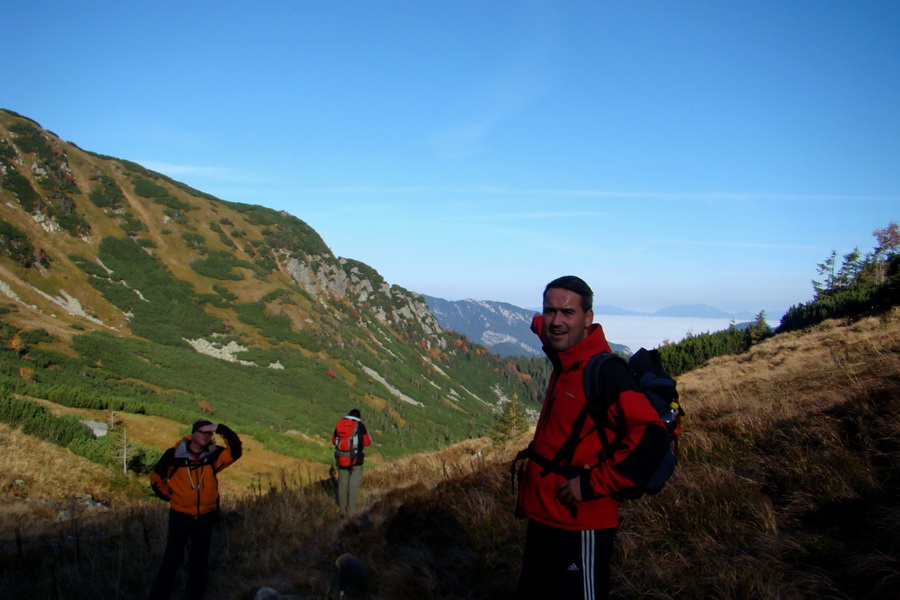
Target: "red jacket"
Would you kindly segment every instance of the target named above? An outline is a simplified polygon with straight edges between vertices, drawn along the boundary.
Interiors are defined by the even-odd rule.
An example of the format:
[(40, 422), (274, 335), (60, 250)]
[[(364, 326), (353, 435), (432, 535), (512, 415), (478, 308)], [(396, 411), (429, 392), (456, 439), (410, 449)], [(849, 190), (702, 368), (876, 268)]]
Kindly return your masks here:
[[(616, 400), (609, 407), (605, 424), (612, 455), (604, 458), (602, 444), (589, 414), (582, 432), (582, 439), (575, 448), (572, 463), (576, 467), (592, 467), (582, 487), (591, 497), (579, 504), (576, 511), (572, 511), (557, 499), (555, 490), (558, 484), (571, 477), (547, 471), (534, 459), (527, 461), (519, 489), (518, 508), (520, 514), (550, 526), (568, 530), (604, 529), (619, 526), (618, 502), (610, 497), (611, 493), (634, 484), (626, 475), (641, 458), (641, 442), (648, 443), (660, 433), (651, 429), (664, 427), (657, 413), (639, 390), (633, 377), (622, 361), (607, 361), (602, 369), (600, 385)], [(583, 370), (590, 358), (598, 353), (611, 351), (599, 324), (593, 324), (584, 340), (561, 353), (544, 349), (554, 366), (530, 450), (547, 460), (552, 460), (561, 446), (571, 435), (574, 422), (586, 403), (583, 382)], [(540, 336), (542, 316), (537, 314), (532, 323), (532, 330)]]

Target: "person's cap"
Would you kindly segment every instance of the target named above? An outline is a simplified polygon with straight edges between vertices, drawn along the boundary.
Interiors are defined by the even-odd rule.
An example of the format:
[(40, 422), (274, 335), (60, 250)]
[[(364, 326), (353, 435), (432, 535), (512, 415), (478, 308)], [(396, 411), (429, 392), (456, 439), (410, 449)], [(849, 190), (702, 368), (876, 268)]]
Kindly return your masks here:
[(214, 424), (210, 421), (205, 419), (201, 419), (194, 422), (192, 426), (192, 434), (196, 432), (203, 427)]

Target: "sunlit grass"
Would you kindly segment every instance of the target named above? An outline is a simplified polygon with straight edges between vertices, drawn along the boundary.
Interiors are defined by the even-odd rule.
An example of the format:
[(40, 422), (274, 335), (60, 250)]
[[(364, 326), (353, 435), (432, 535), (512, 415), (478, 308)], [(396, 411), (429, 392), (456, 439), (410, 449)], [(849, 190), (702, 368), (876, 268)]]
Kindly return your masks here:
[[(687, 415), (675, 477), (660, 495), (624, 504), (614, 566), (614, 598), (742, 599), (883, 598), (900, 596), (900, 338), (900, 320), (895, 313), (850, 324), (830, 322), (805, 332), (775, 336), (741, 356), (718, 358), (678, 379)], [(261, 469), (255, 477), (233, 479), (223, 492), (223, 521), (217, 532), (210, 600), (249, 599), (264, 585), (305, 598), (326, 598), (339, 543), (362, 559), (373, 573), (374, 597), (384, 600), (407, 599), (509, 598), (518, 577), (524, 523), (512, 516), (513, 496), (508, 469), (513, 453), (528, 442), (527, 436), (499, 448), (487, 439), (471, 440), (434, 454), (408, 456), (384, 465), (367, 465), (358, 515), (340, 520), (328, 476), (295, 464), (277, 471), (255, 462), (256, 448), (250, 443), (247, 464)], [(143, 596), (158, 563), (165, 536), (165, 504), (146, 496), (144, 483), (110, 482), (108, 471), (9, 429), (0, 429), (2, 589), (14, 597), (94, 598)], [(108, 498), (109, 509), (82, 505), (60, 521), (61, 508), (87, 493)]]

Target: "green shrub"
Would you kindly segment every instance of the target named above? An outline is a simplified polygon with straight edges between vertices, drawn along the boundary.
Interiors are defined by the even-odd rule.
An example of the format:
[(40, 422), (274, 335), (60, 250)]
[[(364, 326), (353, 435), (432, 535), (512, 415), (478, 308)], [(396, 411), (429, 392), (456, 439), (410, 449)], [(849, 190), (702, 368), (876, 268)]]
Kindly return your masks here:
[(186, 215), (181, 211), (170, 208), (164, 209), (164, 214), (170, 218), (174, 222), (180, 225), (188, 225), (188, 219)]
[(225, 251), (210, 251), (207, 258), (190, 263), (191, 268), (200, 275), (214, 279), (239, 281), (244, 278), (241, 274), (231, 272), (235, 268), (244, 268), (255, 270), (255, 266), (248, 262), (236, 259), (233, 255)]
[(83, 216), (75, 211), (75, 206), (74, 202), (70, 197), (66, 196), (51, 210), (47, 211), (49, 215), (55, 219), (61, 228), (68, 232), (71, 235), (75, 236), (88, 234), (92, 231), (90, 226)]
[(182, 234), (182, 239), (184, 239), (188, 244), (191, 248), (205, 252), (207, 247), (205, 238), (201, 235), (191, 232), (186, 232)]
[(126, 234), (133, 235), (143, 231), (149, 231), (148, 227), (142, 222), (134, 218), (129, 212), (123, 215), (124, 222), (121, 224), (121, 228)]
[(35, 250), (25, 233), (13, 225), (0, 218), (0, 251), (17, 263), (25, 267), (29, 267), (33, 264)]
[(105, 276), (83, 259), (76, 261), (77, 265), (94, 275), (89, 281), (106, 299), (124, 311), (131, 313), (130, 328), (137, 335), (165, 344), (182, 344), (182, 338), (192, 339), (223, 331), (220, 320), (204, 312), (201, 301), (188, 283), (179, 280), (172, 275), (159, 260), (145, 252), (140, 245), (131, 240), (108, 237), (101, 241), (99, 258), (112, 272)]
[(77, 418), (67, 415), (59, 417), (54, 417), (41, 405), (33, 401), (15, 397), (8, 397), (0, 401), (0, 420), (13, 427), (20, 428), (25, 433), (64, 447), (76, 440), (89, 440), (93, 438), (90, 428), (80, 422)]
[(161, 197), (153, 198), (153, 201), (158, 204), (168, 207), (169, 209), (188, 212), (186, 211), (196, 210), (197, 207), (179, 200), (169, 195)]
[(96, 177), (98, 184), (89, 194), (89, 198), (98, 208), (104, 208), (117, 209), (121, 207), (124, 200), (124, 194), (112, 178), (105, 174), (101, 174)]
[(277, 300), (281, 300), (285, 303), (293, 304), (292, 293), (287, 289), (283, 288), (279, 288), (268, 293), (261, 298), (260, 298), (259, 302), (266, 303)]
[(109, 274), (105, 269), (95, 262), (91, 261), (80, 255), (74, 254), (68, 257), (73, 263), (90, 276), (106, 279), (109, 279)]
[(9, 140), (0, 140), (0, 164), (9, 165), (11, 160), (15, 158), (18, 154), (14, 145)]
[(28, 179), (23, 176), (14, 169), (8, 168), (6, 174), (0, 182), (3, 188), (7, 189), (13, 192), (24, 210), (29, 213), (33, 212), (37, 204), (40, 200), (40, 196), (34, 189)]
[(139, 196), (152, 199), (168, 196), (168, 190), (161, 186), (146, 179), (139, 177), (133, 177), (132, 182), (135, 193)]
[(214, 284), (213, 289), (221, 298), (229, 303), (234, 302), (239, 298), (230, 292), (227, 288), (218, 284)]
[(20, 335), (23, 343), (30, 345), (41, 343), (50, 343), (57, 340), (57, 338), (42, 328), (24, 331)]

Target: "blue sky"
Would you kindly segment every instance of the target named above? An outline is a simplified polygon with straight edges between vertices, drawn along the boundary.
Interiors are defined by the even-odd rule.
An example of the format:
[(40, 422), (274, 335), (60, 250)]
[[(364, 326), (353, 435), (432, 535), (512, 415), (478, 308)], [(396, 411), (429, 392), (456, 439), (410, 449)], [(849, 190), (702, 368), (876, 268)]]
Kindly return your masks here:
[(34, 0), (4, 7), (0, 30), (7, 50), (0, 87), (0, 106), (19, 112), (85, 149), (135, 161), (223, 199), (288, 211), (316, 229), (335, 254), (369, 263), (392, 284), (447, 299), (476, 298), (537, 307), (545, 282), (561, 274), (579, 274), (593, 286), (599, 303), (646, 311), (687, 302), (780, 316), (788, 306), (810, 300), (817, 265), (831, 253), (874, 247), (872, 232), (900, 216), (900, 1), (613, 2), (588, 1), (262, 1), (50, 2)]

